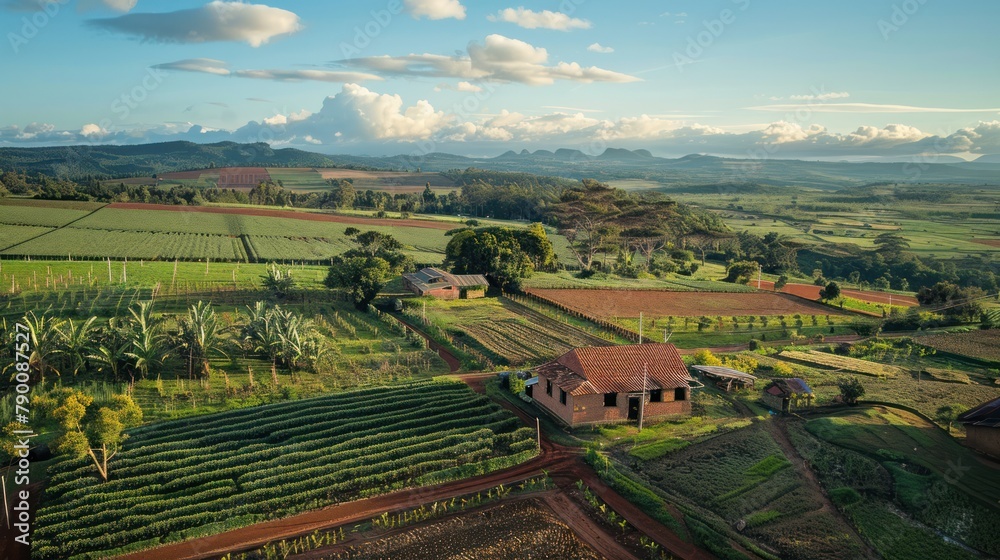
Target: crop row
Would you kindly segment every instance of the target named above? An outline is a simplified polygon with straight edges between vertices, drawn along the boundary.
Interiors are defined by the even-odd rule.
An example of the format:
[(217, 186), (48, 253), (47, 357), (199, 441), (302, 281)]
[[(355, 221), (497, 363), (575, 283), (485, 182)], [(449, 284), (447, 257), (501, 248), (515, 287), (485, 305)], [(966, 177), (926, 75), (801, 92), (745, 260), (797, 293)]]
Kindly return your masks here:
[[(189, 483), (203, 482), (211, 478), (237, 477), (249, 471), (252, 466), (259, 466), (277, 458), (283, 460), (289, 450), (287, 446), (257, 444), (242, 446), (242, 452), (217, 458), (213, 454), (210, 459), (205, 459), (205, 448), (196, 446), (188, 447), (185, 459), (152, 463), (153, 472), (142, 474), (133, 471), (146, 471), (147, 469), (119, 472), (120, 476), (101, 485), (106, 492), (119, 490), (140, 489), (148, 485), (163, 484), (166, 491), (179, 490)], [(396, 427), (428, 425), (435, 426), (436, 420), (453, 418), (454, 414), (474, 404), (470, 401), (457, 403), (432, 418), (421, 412), (406, 416), (396, 416), (391, 413), (382, 414), (352, 422), (343, 422), (328, 431), (317, 430), (304, 440), (317, 447), (333, 445), (337, 437), (354, 439), (355, 429), (378, 429), (388, 425)], [(79, 497), (87, 495), (87, 487), (92, 484), (83, 472), (77, 472), (78, 478), (53, 488), (51, 494), (62, 502), (71, 502)], [(77, 487), (75, 480), (88, 481), (81, 487)]]
[(811, 350), (806, 352), (786, 350), (780, 353), (780, 357), (812, 365), (817, 365), (832, 369), (881, 377), (895, 377), (905, 374), (906, 370), (898, 367), (842, 356)]
[[(72, 460), (58, 463), (39, 516), (34, 536), (38, 558), (59, 558), (111, 549), (123, 543), (167, 539), (179, 531), (215, 524), (221, 529), (234, 519), (252, 520), (419, 484), (478, 473), (526, 459), (534, 450), (533, 434), (508, 413), (460, 384), (425, 383), (406, 388), (369, 390), (224, 414), (226, 423), (207, 416), (208, 432), (183, 421), (165, 424), (174, 439), (165, 441), (150, 429), (138, 430), (128, 449), (111, 461), (111, 481), (100, 485), (84, 464)], [(335, 417), (311, 414), (312, 407), (336, 408)], [(228, 436), (214, 445), (204, 443), (206, 437)], [(160, 456), (145, 454), (145, 448), (158, 448)], [(253, 418), (264, 428), (245, 424)], [(184, 426), (198, 433), (188, 435)]]

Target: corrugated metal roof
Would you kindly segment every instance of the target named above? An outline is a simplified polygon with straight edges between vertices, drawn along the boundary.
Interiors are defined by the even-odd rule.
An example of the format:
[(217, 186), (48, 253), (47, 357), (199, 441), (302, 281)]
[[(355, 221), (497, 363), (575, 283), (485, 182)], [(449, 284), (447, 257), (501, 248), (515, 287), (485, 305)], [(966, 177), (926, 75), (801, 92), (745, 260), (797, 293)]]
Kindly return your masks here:
[(552, 379), (556, 385), (574, 395), (613, 393), (641, 392), (645, 380), (647, 390), (687, 387), (690, 376), (677, 350), (673, 345), (657, 343), (619, 346), (577, 348), (555, 360), (536, 369), (538, 373)]
[(1000, 398), (984, 403), (960, 415), (957, 420), (963, 424), (987, 427), (1000, 427)]
[[(790, 378), (786, 379), (773, 379), (765, 390), (769, 393), (776, 396), (789, 396), (793, 394), (810, 394), (814, 392), (803, 379), (797, 378)], [(778, 389), (779, 392), (772, 391), (772, 389)]]
[(484, 275), (455, 275), (436, 268), (428, 267), (414, 273), (403, 274), (403, 278), (422, 292), (444, 288), (451, 286), (455, 287), (488, 286), (489, 282)]
[(750, 374), (741, 371), (726, 367), (716, 366), (694, 365), (693, 368), (708, 374), (720, 377), (728, 377), (747, 380), (756, 380), (757, 378)]

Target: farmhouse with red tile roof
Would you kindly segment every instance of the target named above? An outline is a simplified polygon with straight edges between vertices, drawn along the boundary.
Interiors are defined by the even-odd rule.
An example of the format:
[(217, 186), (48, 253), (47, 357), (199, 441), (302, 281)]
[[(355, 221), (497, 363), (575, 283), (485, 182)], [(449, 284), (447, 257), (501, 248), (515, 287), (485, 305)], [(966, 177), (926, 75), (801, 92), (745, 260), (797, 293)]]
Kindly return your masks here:
[(541, 406), (565, 423), (571, 426), (610, 422), (638, 421), (640, 413), (644, 415), (644, 420), (682, 414), (690, 414), (690, 375), (676, 348), (670, 344), (633, 344), (635, 345), (577, 348), (536, 369), (539, 380), (532, 393), (533, 399)]

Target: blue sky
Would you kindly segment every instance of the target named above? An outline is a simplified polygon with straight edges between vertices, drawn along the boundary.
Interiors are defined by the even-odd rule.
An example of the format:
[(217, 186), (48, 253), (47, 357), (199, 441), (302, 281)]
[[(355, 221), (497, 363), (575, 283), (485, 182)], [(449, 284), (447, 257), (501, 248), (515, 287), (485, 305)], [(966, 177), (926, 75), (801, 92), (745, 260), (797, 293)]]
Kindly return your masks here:
[(0, 90), (0, 145), (16, 146), (159, 141), (172, 139), (260, 141), (330, 153), (391, 154), (433, 150), (482, 155), (498, 154), (509, 149), (575, 147), (596, 153), (607, 147), (645, 148), (664, 156), (699, 152), (744, 157), (764, 150), (802, 158), (866, 159), (959, 156), (967, 159), (1000, 152), (1000, 74), (995, 66), (1000, 47), (993, 28), (1000, 14), (1000, 3), (987, 0), (848, 0), (836, 3), (764, 0), (576, 0), (509, 2), (458, 0), (380, 0), (375, 2), (94, 0), (0, 0), (0, 27), (6, 37), (2, 58), (8, 85)]

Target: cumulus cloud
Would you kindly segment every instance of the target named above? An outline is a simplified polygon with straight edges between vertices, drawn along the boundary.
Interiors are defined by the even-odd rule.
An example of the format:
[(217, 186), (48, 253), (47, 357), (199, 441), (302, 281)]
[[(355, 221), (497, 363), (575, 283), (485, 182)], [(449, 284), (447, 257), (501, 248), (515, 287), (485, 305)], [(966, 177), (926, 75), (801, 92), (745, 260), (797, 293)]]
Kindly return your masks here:
[(158, 13), (132, 13), (116, 17), (91, 20), (90, 24), (99, 28), (139, 38), (145, 41), (164, 43), (198, 43), (220, 41), (245, 42), (254, 47), (258, 47), (279, 36), (295, 33), (302, 28), (300, 18), (293, 12), (264, 5), (247, 4), (233, 1), (214, 0), (203, 7)]
[(343, 60), (338, 63), (388, 75), (434, 77), (447, 77), (504, 82), (513, 82), (531, 85), (549, 85), (558, 80), (582, 82), (615, 82), (620, 83), (640, 81), (637, 77), (592, 66), (584, 67), (577, 63), (560, 62), (553, 66), (547, 66), (549, 55), (546, 49), (534, 46), (526, 42), (496, 34), (488, 35), (483, 44), (471, 42), (467, 49), (467, 55), (448, 56), (432, 54), (413, 54), (402, 56), (377, 56)]
[(488, 15), (488, 21), (513, 23), (523, 28), (530, 29), (538, 28), (562, 31), (569, 31), (575, 29), (588, 29), (593, 25), (589, 21), (572, 17), (565, 13), (546, 10), (538, 12), (522, 7), (515, 8), (508, 8), (501, 10), (496, 14)]
[(403, 0), (404, 6), (406, 10), (413, 18), (418, 19), (422, 17), (433, 20), (453, 18), (459, 20), (464, 20), (466, 17), (466, 8), (461, 4), (460, 0)]
[(611, 47), (601, 45), (600, 43), (595, 42), (587, 47), (587, 50), (591, 52), (606, 54), (612, 53), (616, 50)]
[(381, 77), (373, 74), (358, 72), (342, 72), (326, 70), (308, 69), (275, 69), (253, 70), (231, 70), (225, 62), (220, 60), (204, 58), (196, 58), (155, 65), (152, 67), (158, 69), (180, 71), (266, 80), (295, 82), (302, 81), (314, 81), (338, 83), (373, 81), (382, 81)]

